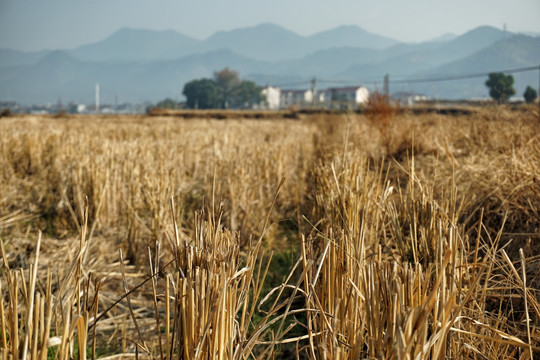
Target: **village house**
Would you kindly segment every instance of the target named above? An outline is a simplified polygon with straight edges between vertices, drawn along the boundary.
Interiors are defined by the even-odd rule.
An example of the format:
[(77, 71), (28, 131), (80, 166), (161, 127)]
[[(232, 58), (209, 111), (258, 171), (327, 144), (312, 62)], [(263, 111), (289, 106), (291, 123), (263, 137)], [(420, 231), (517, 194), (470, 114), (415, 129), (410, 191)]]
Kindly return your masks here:
[(310, 90), (281, 90), (280, 103), (280, 108), (285, 109), (291, 107), (289, 106), (305, 107), (313, 103), (313, 92)]
[(280, 103), (281, 89), (277, 87), (267, 86), (261, 91), (261, 93), (265, 99), (261, 107), (270, 110), (278, 110), (280, 107)]
[(258, 107), (269, 110), (286, 109), (292, 106), (300, 108), (311, 107), (338, 109), (355, 109), (359, 106), (367, 103), (369, 99), (369, 92), (364, 86), (344, 87), (336, 87), (314, 92), (310, 89), (309, 90), (297, 89), (280, 89), (279, 87), (267, 86), (260, 92), (264, 97), (264, 101)]
[(329, 88), (321, 92), (318, 100), (331, 108), (346, 109), (353, 109), (368, 102), (369, 98), (369, 92), (364, 86), (356, 86), (352, 87), (339, 87)]

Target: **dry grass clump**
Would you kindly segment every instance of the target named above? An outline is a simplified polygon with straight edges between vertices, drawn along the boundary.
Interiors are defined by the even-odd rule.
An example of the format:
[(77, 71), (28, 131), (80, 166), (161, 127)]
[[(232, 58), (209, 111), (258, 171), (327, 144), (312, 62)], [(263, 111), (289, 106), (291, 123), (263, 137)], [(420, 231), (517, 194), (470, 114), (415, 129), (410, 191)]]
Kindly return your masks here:
[(0, 110), (0, 118), (5, 117), (9, 117), (13, 116), (13, 114), (10, 109), (3, 108), (5, 109)]
[(414, 359), (456, 358), (487, 359), (511, 358), (532, 359), (540, 352), (539, 235), (540, 209), (540, 146), (536, 113), (503, 108), (476, 110), (465, 116), (405, 113), (384, 102), (363, 114), (313, 114), (298, 120), (274, 119), (183, 120), (173, 117), (10, 117), (0, 121), (0, 237), (2, 241), (0, 358), (52, 358), (65, 359), (113, 355), (161, 359), (241, 358)]
[[(267, 331), (267, 323), (273, 313), (268, 314), (254, 325), (253, 320), (256, 306), (268, 268), (263, 267), (264, 250), (260, 239), (245, 251), (241, 251), (239, 235), (224, 229), (215, 216), (206, 217), (200, 213), (195, 220), (194, 238), (187, 238), (181, 235), (174, 220), (172, 230), (168, 237), (169, 256), (162, 256), (159, 244), (155, 253), (148, 248), (148, 266), (151, 273), (148, 279), (152, 290), (137, 287), (131, 291), (124, 276), (126, 297), (137, 335), (132, 341), (141, 351), (154, 358), (163, 358), (205, 359), (209, 358), (226, 359), (245, 358), (254, 352)], [(130, 297), (137, 297), (138, 293), (143, 296), (150, 295), (154, 322), (145, 327), (138, 324), (145, 319), (134, 314), (141, 310), (141, 305), (132, 305), (129, 301)]]
[[(466, 128), (461, 140), (462, 154), (455, 159), (457, 176), (457, 182), (463, 186), (463, 191), (473, 196), (473, 200), (478, 207), (482, 207), (491, 214), (496, 215), (501, 219), (508, 211), (507, 228), (512, 232), (518, 232), (531, 233), (537, 230), (540, 218), (537, 210), (540, 205), (539, 187), (537, 186), (540, 143), (538, 132), (540, 124), (525, 117), (515, 119), (511, 121), (485, 121), (480, 124)], [(489, 224), (488, 228), (494, 228), (496, 224)]]
[[(279, 131), (270, 121), (253, 123), (209, 121), (201, 123), (182, 122), (172, 119), (102, 119), (90, 125), (84, 118), (65, 120), (46, 120), (31, 127), (26, 126), (28, 122), (15, 119), (6, 128), (5, 137), (1, 140), (3, 175), (6, 185), (0, 197), (4, 202), (0, 216), (7, 216), (10, 212), (23, 208), (27, 213), (40, 215), (39, 226), (52, 235), (67, 230), (78, 231), (82, 220), (80, 216), (85, 196), (89, 196), (89, 219), (92, 229), (127, 228), (144, 243), (159, 238), (166, 221), (168, 201), (172, 195), (178, 205), (177, 215), (182, 222), (192, 219), (193, 212), (202, 208), (212, 198), (224, 203), (224, 221), (230, 230), (244, 229), (246, 238), (250, 234), (256, 236), (267, 205), (272, 199), (273, 189), (283, 176), (287, 179), (275, 208), (281, 213), (284, 208), (293, 213), (297, 202), (295, 194), (302, 191), (303, 176), (308, 159), (304, 154), (309, 152), (310, 143), (297, 143), (296, 138), (312, 131), (292, 122), (281, 122)], [(295, 128), (293, 132), (288, 132), (288, 127)]]
[(54, 276), (50, 268), (39, 272), (42, 238), (41, 232), (38, 236), (33, 261), (25, 272), (22, 268), (11, 269), (8, 262), (9, 256), (2, 241), (0, 245), (3, 262), (2, 281), (7, 287), (7, 302), (3, 292), (0, 310), (0, 319), (2, 327), (0, 355), (3, 359), (13, 358), (30, 359), (47, 359), (51, 352), (59, 359), (73, 358), (75, 352), (79, 358), (86, 358), (87, 351), (95, 357), (96, 345), (95, 341), (88, 343), (89, 335), (89, 320), (96, 317), (99, 305), (98, 301), (101, 282), (92, 280), (91, 274), (84, 270), (89, 247), (86, 224), (84, 222), (78, 246), (73, 247), (71, 262), (66, 263)]
[[(425, 184), (415, 176), (413, 164), (408, 171), (410, 182), (404, 189), (396, 188), (383, 172), (370, 170), (369, 163), (358, 154), (352, 152), (344, 163), (338, 159), (321, 169), (318, 202), (325, 215), (316, 234), (302, 242), (303, 264), (309, 268), (305, 276), (306, 307), (320, 310), (308, 316), (308, 328), (314, 332), (305, 346), (307, 356), (314, 358), (351, 359), (360, 358), (475, 358), (479, 353), (491, 359), (519, 355), (525, 358), (531, 357), (531, 350), (538, 351), (538, 334), (530, 338), (516, 337), (516, 328), (523, 320), (523, 313), (512, 321), (507, 318), (503, 321), (487, 312), (488, 299), (504, 303), (508, 291), (519, 289), (519, 277), (504, 281), (497, 273), (518, 274), (504, 252), (498, 250), (498, 239), (476, 238), (476, 245), (466, 236), (467, 228), (458, 222), (460, 215), (455, 188), (435, 197), (432, 184)], [(529, 300), (534, 314), (539, 303), (535, 295), (522, 293)]]
[[(402, 112), (399, 101), (394, 101), (383, 94), (378, 92), (371, 94), (368, 102), (363, 112), (369, 121), (370, 125), (378, 130), (381, 145), (385, 152), (385, 155), (391, 156), (389, 155), (406, 150), (408, 144), (404, 144), (403, 139), (398, 139), (404, 132), (398, 130), (399, 134), (396, 134), (396, 125), (398, 122), (397, 115)], [(402, 122), (399, 126), (400, 130), (404, 129)]]
[[(73, 260), (64, 267), (56, 267), (47, 260), (48, 269), (37, 276), (42, 242), (40, 233), (37, 241), (34, 260), (27, 271), (20, 269), (11, 270), (8, 262), (9, 256), (1, 242), (1, 253), (4, 260), (1, 284), (7, 284), (7, 302), (2, 295), (0, 309), (1, 333), (0, 358), (43, 359), (51, 358), (62, 359), (95, 357), (105, 347), (128, 355), (127, 351), (139, 352), (147, 357), (167, 359), (172, 358), (244, 358), (255, 352), (255, 346), (266, 348), (264, 338), (268, 330), (268, 322), (278, 309), (271, 308), (255, 325), (252, 319), (268, 268), (263, 266), (264, 251), (261, 238), (245, 251), (241, 251), (238, 234), (225, 230), (215, 217), (207, 217), (196, 215), (195, 238), (189, 239), (181, 234), (174, 219), (168, 233), (168, 254), (161, 254), (161, 244), (157, 242), (154, 253), (148, 246), (147, 253), (150, 276), (143, 280), (125, 266), (121, 250), (114, 274), (108, 269), (94, 269), (95, 259), (91, 259), (87, 223), (83, 224), (79, 245), (70, 256)], [(123, 294), (117, 292), (111, 299), (111, 279), (107, 282), (106, 289), (102, 290), (103, 283), (108, 276), (123, 282)], [(121, 342), (117, 343), (114, 338), (119, 331), (121, 335)], [(123, 309), (124, 313), (116, 314), (117, 307)], [(132, 325), (125, 325), (129, 317)]]

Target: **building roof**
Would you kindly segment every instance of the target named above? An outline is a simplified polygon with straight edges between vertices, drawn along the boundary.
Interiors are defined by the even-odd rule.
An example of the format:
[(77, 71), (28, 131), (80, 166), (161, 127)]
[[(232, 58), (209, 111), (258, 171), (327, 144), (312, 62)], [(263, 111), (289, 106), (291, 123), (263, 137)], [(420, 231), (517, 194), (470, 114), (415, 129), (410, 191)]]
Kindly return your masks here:
[(293, 93), (302, 94), (312, 90), (292, 89), (282, 89), (281, 92), (284, 93)]
[(345, 87), (335, 87), (329, 88), (323, 91), (333, 92), (331, 91), (342, 92), (349, 92), (356, 91), (361, 88), (363, 88), (363, 86), (349, 86)]

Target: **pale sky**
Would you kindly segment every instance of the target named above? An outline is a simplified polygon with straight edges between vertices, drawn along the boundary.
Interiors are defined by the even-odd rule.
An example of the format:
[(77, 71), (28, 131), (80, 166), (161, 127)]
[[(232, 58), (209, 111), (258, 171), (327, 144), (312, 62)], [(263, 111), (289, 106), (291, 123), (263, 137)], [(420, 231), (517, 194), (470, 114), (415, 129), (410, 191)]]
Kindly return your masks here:
[(64, 49), (102, 40), (120, 28), (127, 27), (160, 30), (171, 29), (195, 38), (203, 39), (220, 30), (228, 30), (270, 22), (280, 25), (302, 35), (309, 35), (341, 25), (357, 25), (371, 32), (407, 42), (418, 42), (431, 39), (446, 33), (461, 34), (480, 25), (489, 25), (502, 28), (505, 23), (508, 30), (514, 32), (540, 32), (540, 0), (385, 0), (371, 1), (337, 0), (170, 0), (0, 0), (0, 48), (10, 48), (29, 51), (45, 49)]

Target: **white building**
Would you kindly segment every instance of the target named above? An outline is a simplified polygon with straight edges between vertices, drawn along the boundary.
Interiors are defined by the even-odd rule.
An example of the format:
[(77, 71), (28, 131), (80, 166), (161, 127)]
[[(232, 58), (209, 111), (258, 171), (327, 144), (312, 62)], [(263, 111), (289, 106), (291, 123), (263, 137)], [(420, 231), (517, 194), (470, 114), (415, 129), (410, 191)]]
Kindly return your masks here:
[(360, 105), (366, 104), (369, 100), (369, 91), (364, 86), (347, 87), (331, 88), (322, 91), (319, 97), (320, 101), (331, 105), (336, 105), (339, 107), (345, 106), (352, 107), (356, 107)]
[(392, 93), (392, 97), (393, 99), (397, 99), (401, 104), (411, 106), (419, 102), (428, 101), (430, 100), (430, 98), (424, 95), (412, 92), (402, 91), (398, 92)]
[(265, 102), (261, 107), (271, 110), (278, 110), (280, 107), (280, 103), (281, 89), (277, 87), (267, 86), (261, 91), (261, 93), (265, 98)]
[(281, 90), (280, 103), (280, 108), (285, 109), (291, 106), (295, 106), (302, 107), (312, 104), (313, 100), (313, 94), (311, 90)]
[(295, 89), (287, 90), (283, 90), (277, 87), (268, 86), (261, 90), (266, 99), (265, 103), (261, 104), (261, 108), (265, 108), (271, 110), (282, 109), (286, 109), (292, 106), (299, 107), (315, 107), (319, 108), (323, 107), (339, 109), (355, 109), (360, 105), (366, 104), (369, 100), (369, 91), (364, 86), (344, 87), (329, 88), (325, 90), (313, 92), (312, 90), (301, 90)]
[(76, 112), (79, 113), (83, 113), (87, 111), (87, 106), (84, 104), (76, 104), (75, 107)]

